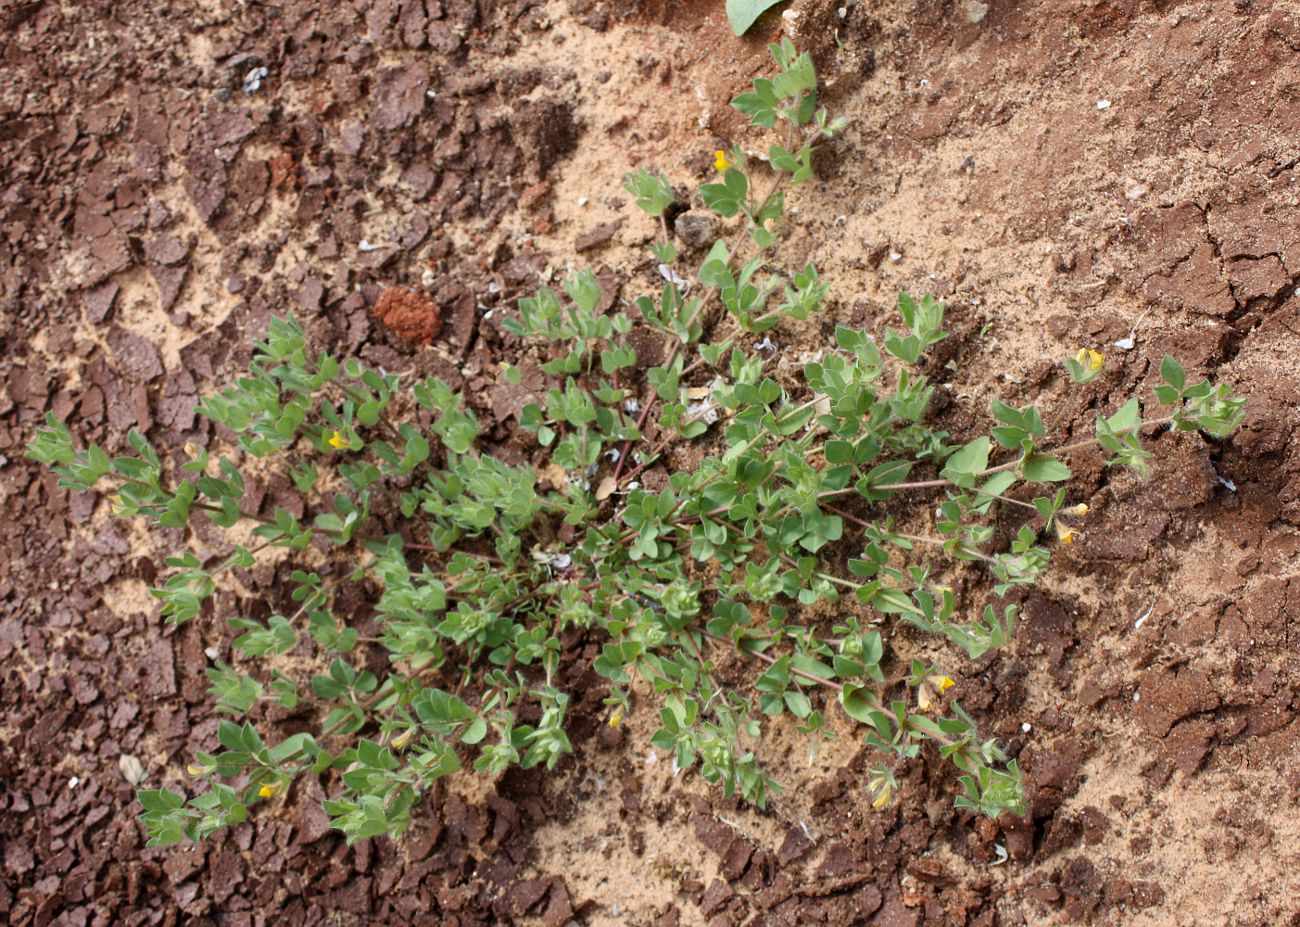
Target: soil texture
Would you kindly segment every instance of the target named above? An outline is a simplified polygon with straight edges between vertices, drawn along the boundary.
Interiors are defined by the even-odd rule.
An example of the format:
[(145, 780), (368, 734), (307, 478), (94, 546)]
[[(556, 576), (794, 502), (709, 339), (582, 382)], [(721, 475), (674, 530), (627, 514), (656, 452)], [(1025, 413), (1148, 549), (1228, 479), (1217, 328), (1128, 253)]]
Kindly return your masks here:
[[(19, 0), (0, 10), (0, 504), (9, 527), (0, 539), (0, 918), (14, 925), (509, 924), (570, 925), (1265, 925), (1300, 924), (1300, 445), (1292, 438), (1300, 418), (1300, 9), (1286, 0), (797, 0), (736, 40), (718, 3), (699, 0), (364, 0), (267, 4)], [(133, 798), (137, 783), (177, 785), (187, 758), (216, 741), (204, 670), (229, 652), (228, 614), (263, 616), (285, 597), (286, 560), (240, 573), (212, 612), (182, 627), (164, 625), (147, 590), (182, 535), (153, 536), (110, 518), (106, 499), (68, 496), (21, 451), (48, 410), (114, 452), (137, 427), (167, 456), (212, 436), (194, 401), (237, 374), (270, 316), (295, 311), (320, 346), (461, 388), (484, 422), (484, 442), (511, 448), (522, 400), (499, 370), (526, 357), (500, 323), (520, 295), (575, 266), (597, 267), (610, 304), (651, 290), (656, 274), (642, 247), (657, 231), (619, 186), (631, 166), (656, 167), (692, 190), (712, 171), (712, 150), (736, 142), (766, 148), (726, 104), (771, 66), (764, 45), (784, 31), (816, 55), (829, 108), (854, 122), (816, 161), (820, 177), (788, 197), (786, 263), (814, 262), (833, 288), (827, 316), (771, 332), (773, 368), (793, 386), (805, 357), (829, 348), (835, 323), (884, 328), (898, 289), (944, 297), (954, 333), (933, 365), (940, 423), (958, 437), (982, 426), (990, 397), (1037, 405), (1060, 444), (1090, 434), (1094, 417), (1149, 389), (1166, 352), (1249, 396), (1247, 424), (1229, 440), (1164, 434), (1149, 482), (1105, 470), (1098, 455), (1075, 454), (1071, 499), (1092, 507), (1082, 536), (1022, 602), (1024, 620), (1012, 646), (971, 664), (905, 628), (891, 633), (896, 651), (946, 659), (962, 703), (1025, 767), (1030, 815), (990, 822), (953, 809), (951, 774), (932, 755), (908, 764), (899, 802), (876, 812), (862, 786), (871, 756), (847, 722), (812, 755), (794, 729), (775, 725), (760, 754), (787, 787), (766, 815), (729, 800), (649, 747), (652, 711), (606, 727), (588, 641), (572, 640), (560, 683), (578, 693), (571, 755), (553, 775), (516, 771), (493, 783), (457, 776), (426, 801), (405, 838), (347, 844), (327, 826), (318, 785), (301, 783), (248, 823), (195, 848), (146, 849)], [(1085, 346), (1105, 351), (1107, 372), (1083, 390), (1068, 389), (1059, 360)], [(712, 237), (698, 207), (676, 223), (684, 249)], [(251, 491), (245, 506), (270, 512), (289, 492), (275, 482)], [(200, 531), (190, 543), (217, 557), (221, 541)]]

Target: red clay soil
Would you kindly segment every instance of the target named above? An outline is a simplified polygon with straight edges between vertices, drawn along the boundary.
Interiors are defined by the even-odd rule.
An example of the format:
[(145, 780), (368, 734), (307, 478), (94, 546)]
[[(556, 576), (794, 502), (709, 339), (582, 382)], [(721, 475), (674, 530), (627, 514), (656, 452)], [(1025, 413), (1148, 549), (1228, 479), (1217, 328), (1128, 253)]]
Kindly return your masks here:
[[(1030, 816), (993, 822), (952, 809), (952, 776), (933, 755), (909, 764), (898, 804), (877, 813), (862, 788), (871, 754), (846, 733), (832, 768), (812, 776), (792, 748), (787, 792), (765, 816), (647, 764), (644, 731), (607, 728), (589, 640), (571, 639), (561, 683), (575, 694), (572, 755), (550, 780), (534, 770), (431, 796), (407, 836), (348, 845), (326, 826), (319, 784), (300, 784), (250, 821), (198, 847), (147, 850), (130, 779), (176, 785), (187, 757), (216, 740), (204, 671), (230, 645), (227, 613), (263, 617), (284, 606), (287, 564), (244, 571), (230, 601), (185, 627), (163, 625), (146, 589), (182, 534), (149, 537), (109, 518), (104, 499), (67, 496), (21, 450), (48, 410), (115, 452), (137, 427), (169, 458), (212, 435), (194, 400), (239, 372), (249, 341), (273, 314), (296, 311), (320, 346), (462, 389), (485, 423), (482, 441), (518, 458), (517, 396), (498, 374), (522, 349), (499, 325), (514, 300), (555, 267), (605, 261), (602, 278), (646, 276), (639, 226), (612, 178), (638, 162), (697, 179), (740, 124), (722, 105), (757, 73), (782, 20), (769, 16), (746, 41), (731, 38), (718, 2), (365, 0), (344, 4), (31, 3), (0, 10), (4, 31), (0, 123), (0, 502), (9, 527), (0, 540), (0, 918), (14, 925), (261, 924), (881, 924), (1300, 924), (1296, 624), (1300, 619), (1300, 375), (1300, 14), (1286, 0), (916, 0), (847, 4), (796, 0), (793, 30), (831, 80), (826, 101), (856, 119), (854, 134), (820, 157), (821, 193), (810, 192), (792, 235), (841, 274), (832, 321), (883, 328), (889, 290), (905, 285), (947, 297), (956, 334), (931, 373), (943, 386), (938, 417), (954, 435), (981, 425), (956, 393), (1038, 402), (1063, 441), (1087, 432), (1097, 411), (1148, 387), (1163, 352), (1236, 383), (1251, 399), (1246, 427), (1225, 442), (1190, 434), (1162, 436), (1154, 479), (1140, 484), (1081, 454), (1071, 492), (1093, 506), (1083, 541), (1053, 563), (1053, 580), (1023, 598), (1024, 621), (1013, 646), (954, 670), (962, 703), (1026, 768)], [(1054, 359), (1078, 343), (1107, 347), (1108, 374), (1083, 391), (1066, 390)], [(246, 510), (270, 511), (295, 497), (278, 477), (245, 498)], [(781, 346), (790, 355), (827, 346), (826, 329), (813, 321)], [(360, 588), (339, 611), (373, 623)], [(188, 543), (215, 557), (220, 537), (200, 528)], [(898, 630), (896, 646), (923, 647), (921, 635)], [(311, 717), (263, 715), (290, 728)]]
[(426, 294), (398, 287), (392, 287), (381, 292), (372, 309), (372, 315), (398, 336), (408, 342), (421, 345), (430, 345), (442, 330), (441, 311), (436, 303)]

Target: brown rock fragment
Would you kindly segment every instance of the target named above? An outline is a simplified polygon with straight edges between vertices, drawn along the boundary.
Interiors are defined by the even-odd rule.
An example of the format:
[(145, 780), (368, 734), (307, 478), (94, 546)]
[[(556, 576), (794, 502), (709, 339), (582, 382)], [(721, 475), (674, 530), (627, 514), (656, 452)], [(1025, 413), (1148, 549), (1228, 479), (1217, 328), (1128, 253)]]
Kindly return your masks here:
[(184, 244), (174, 236), (169, 234), (162, 234), (151, 239), (144, 244), (144, 250), (145, 258), (151, 263), (170, 266), (178, 264), (185, 260), (188, 250)]
[(807, 836), (800, 827), (792, 826), (788, 830), (784, 839), (777, 853), (777, 861), (782, 866), (786, 866), (806, 854), (814, 845), (813, 841)]
[(115, 326), (109, 333), (107, 340), (123, 371), (128, 378), (138, 383), (147, 383), (164, 372), (158, 350), (146, 339), (134, 333)]
[(119, 288), (117, 282), (109, 281), (100, 286), (84, 291), (82, 297), (82, 302), (86, 321), (92, 324), (98, 324), (106, 320), (113, 307)]
[(188, 272), (188, 265), (182, 265), (173, 267), (150, 263), (148, 267), (151, 274), (154, 278), (159, 291), (160, 307), (162, 311), (167, 312), (173, 307), (179, 296)]
[(391, 131), (407, 127), (424, 108), (429, 79), (427, 70), (420, 64), (410, 64), (404, 67), (382, 69), (376, 77), (372, 91), (372, 113), (371, 124), (381, 131)]
[(400, 287), (392, 287), (382, 292), (371, 311), (372, 316), (405, 340), (418, 344), (430, 345), (442, 330), (442, 319), (440, 310), (433, 300), (424, 294)]
[(580, 253), (600, 247), (609, 243), (617, 233), (623, 221), (619, 219), (601, 225), (576, 237), (574, 244), (575, 250)]
[(718, 879), (714, 879), (705, 891), (700, 903), (701, 914), (708, 916), (728, 902), (735, 892), (724, 882)]

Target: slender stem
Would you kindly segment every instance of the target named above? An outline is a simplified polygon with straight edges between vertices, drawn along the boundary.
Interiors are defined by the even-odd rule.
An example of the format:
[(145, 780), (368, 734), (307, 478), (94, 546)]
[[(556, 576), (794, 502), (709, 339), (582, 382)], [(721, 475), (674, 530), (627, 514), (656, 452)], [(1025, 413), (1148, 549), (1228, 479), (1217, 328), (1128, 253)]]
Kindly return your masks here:
[(830, 491), (826, 491), (819, 494), (818, 498), (822, 499), (837, 498), (842, 496), (856, 494), (857, 490), (856, 487), (847, 487), (842, 489)]
[[(712, 634), (706, 630), (699, 628), (698, 633), (705, 637), (730, 645), (739, 652), (756, 658), (770, 665), (777, 662), (777, 658), (763, 652), (750, 650), (736, 645), (728, 638)], [(813, 682), (843, 692), (843, 685), (832, 680), (828, 680), (792, 666), (790, 670), (791, 674), (799, 676)]]
[(828, 504), (823, 506), (833, 513), (848, 521), (861, 527), (867, 529), (873, 527), (870, 523), (860, 518), (842, 510), (837, 507)]
[[(652, 408), (658, 398), (658, 394), (652, 390), (636, 422), (637, 433), (641, 432)], [(617, 485), (627, 458), (632, 443), (632, 439), (626, 439), (622, 445), (613, 476)]]
[(702, 670), (704, 668), (706, 661), (700, 649), (694, 639), (691, 629), (684, 630), (682, 636), (690, 649), (695, 656)]
[[(874, 491), (888, 491), (908, 489), (933, 488), (955, 485), (951, 480), (940, 478), (939, 479), (876, 485), (869, 488)], [(1099, 439), (1094, 437), (1086, 439), (1045, 452), (1054, 455), (1060, 455), (1093, 446), (1099, 443)], [(981, 477), (1013, 469), (1020, 465), (1022, 459), (1019, 458), (972, 473), (972, 477)], [(1173, 420), (1173, 415), (1157, 419), (1139, 422), (1135, 428), (1139, 429), (1167, 424)]]
[(978, 495), (987, 496), (1015, 505), (1025, 508), (1037, 513), (1037, 507), (1029, 503), (1002, 494), (994, 493), (989, 493), (981, 491)]
[(934, 480), (915, 481), (878, 485), (869, 487), (873, 491), (888, 491), (912, 489), (935, 488), (954, 485), (953, 481), (945, 479), (932, 479)]
[(435, 553), (456, 554), (462, 554), (473, 558), (480, 559), (499, 565), (504, 563), (501, 558), (493, 554), (470, 551), (459, 548), (448, 548), (444, 550), (432, 545), (422, 544), (411, 542), (403, 542), (404, 549)]
[[(942, 538), (918, 535), (902, 532), (893, 531), (888, 532), (911, 541), (942, 546), (949, 542)], [(980, 551), (958, 545), (957, 550), (971, 556), (988, 563), (997, 563), (996, 559)]]
[(864, 585), (856, 582), (838, 577), (828, 573), (818, 572), (814, 574), (816, 577), (838, 585), (856, 590), (864, 588)]
[[(368, 400), (351, 387), (337, 380), (330, 381), (360, 408)], [(385, 418), (381, 417), (379, 423), (382, 428), (387, 431), (389, 435), (399, 448), (403, 442), (396, 428)]]

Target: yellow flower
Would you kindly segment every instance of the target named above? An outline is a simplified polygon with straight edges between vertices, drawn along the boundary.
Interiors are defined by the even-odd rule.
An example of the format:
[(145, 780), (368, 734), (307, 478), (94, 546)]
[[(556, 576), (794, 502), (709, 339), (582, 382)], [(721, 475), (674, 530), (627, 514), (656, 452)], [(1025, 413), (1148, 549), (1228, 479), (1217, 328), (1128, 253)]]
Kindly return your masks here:
[(888, 805), (892, 796), (892, 785), (887, 781), (882, 779), (874, 783), (874, 789), (876, 796), (872, 803), (872, 807), (878, 810), (882, 809)]
[(344, 438), (339, 430), (334, 430), (332, 435), (328, 440), (329, 445), (337, 449), (342, 449), (349, 446), (349, 442)]
[(943, 675), (935, 674), (924, 677), (917, 689), (918, 708), (924, 712), (933, 706), (937, 697), (955, 684), (951, 678)]
[(188, 774), (196, 778), (205, 775), (208, 771), (206, 767), (201, 766), (194, 764), (190, 764), (186, 766)]
[(724, 150), (720, 149), (715, 151), (715, 158), (714, 162), (716, 170), (720, 171), (724, 171), (734, 166), (727, 158)]
[(263, 784), (260, 788), (258, 794), (259, 798), (269, 798), (276, 794), (280, 787), (280, 783), (278, 782)]
[(1095, 371), (1102, 368), (1104, 361), (1104, 355), (1096, 350), (1081, 348), (1075, 357), (1076, 362), (1084, 366), (1091, 371)]
[(616, 728), (620, 726), (624, 717), (624, 706), (620, 705), (609, 718), (608, 723), (609, 727)]
[(1058, 522), (1056, 525), (1056, 532), (1061, 543), (1066, 544), (1072, 544), (1077, 533), (1073, 528), (1063, 525)]
[(1082, 503), (1062, 509), (1061, 511), (1063, 514), (1082, 517), (1087, 515), (1090, 510), (1087, 504)]
[(405, 747), (410, 741), (413, 735), (414, 728), (408, 728), (393, 739), (391, 743), (392, 747), (399, 750)]

